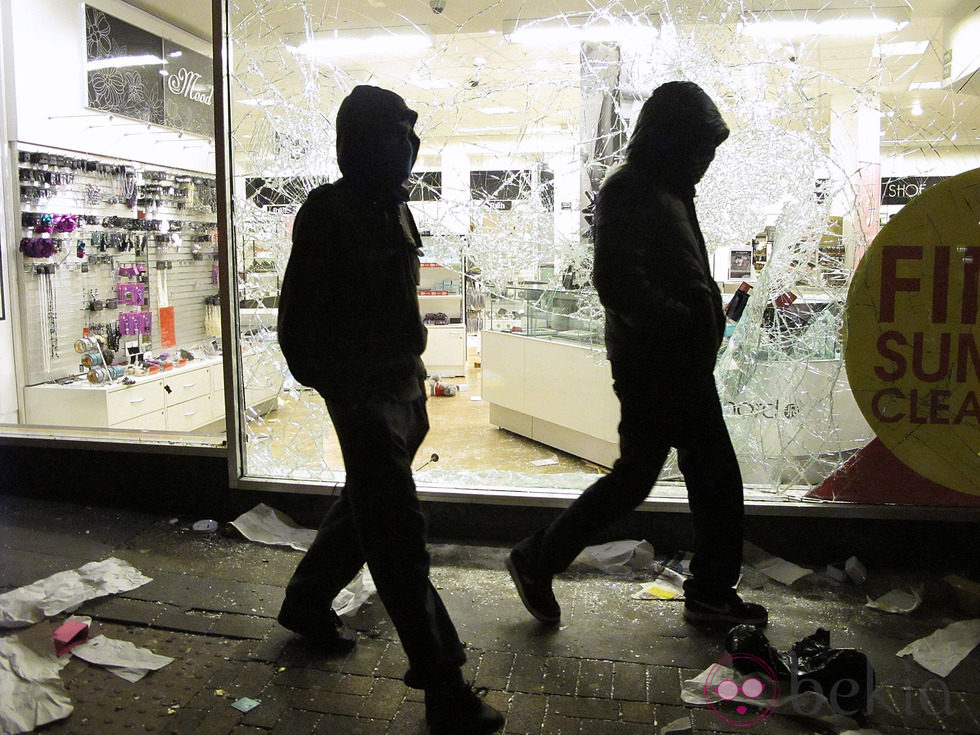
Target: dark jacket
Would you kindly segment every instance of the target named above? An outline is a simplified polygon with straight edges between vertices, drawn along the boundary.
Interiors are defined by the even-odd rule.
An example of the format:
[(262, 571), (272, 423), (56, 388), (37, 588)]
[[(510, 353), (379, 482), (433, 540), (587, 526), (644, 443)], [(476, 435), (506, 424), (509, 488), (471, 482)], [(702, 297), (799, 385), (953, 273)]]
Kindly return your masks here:
[(723, 334), (725, 320), (719, 289), (711, 276), (708, 257), (694, 208), (695, 187), (717, 146), (727, 137), (728, 129), (710, 98), (696, 84), (673, 82), (660, 86), (643, 106), (628, 147), (626, 163), (607, 178), (599, 191), (594, 218), (595, 255), (593, 281), (606, 312), (605, 340), (609, 359), (622, 365), (630, 361), (649, 374), (682, 382), (689, 371), (712, 372)]
[[(397, 94), (376, 88), (360, 86), (344, 101), (337, 116), (338, 160), (344, 177), (313, 190), (298, 212), (293, 227), (293, 245), (279, 297), (278, 340), (293, 376), (300, 382), (317, 389), (329, 401), (375, 392), (401, 398), (417, 396), (425, 373), (420, 356), (426, 346), (426, 331), (420, 316), (418, 302), (420, 238), (402, 187), (418, 151), (418, 138), (410, 131), (417, 117)], [(392, 125), (403, 126), (408, 128), (392, 136)]]

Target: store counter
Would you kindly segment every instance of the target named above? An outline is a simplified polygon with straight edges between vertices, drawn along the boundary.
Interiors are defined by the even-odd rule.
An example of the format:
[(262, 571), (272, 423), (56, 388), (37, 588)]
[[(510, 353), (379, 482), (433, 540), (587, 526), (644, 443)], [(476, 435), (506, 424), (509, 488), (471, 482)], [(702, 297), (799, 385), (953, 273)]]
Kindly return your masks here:
[[(28, 424), (120, 429), (189, 432), (224, 419), (225, 409), (222, 357), (218, 356), (187, 361), (185, 365), (170, 370), (133, 378), (131, 383), (92, 384), (83, 377), (70, 384), (46, 383), (26, 387), (24, 391), (26, 420)], [(246, 380), (246, 404), (261, 414), (273, 408), (283, 380), (281, 372), (274, 363), (263, 359), (259, 352), (243, 355)]]
[(541, 338), (488, 330), (481, 333), (482, 399), (490, 404), (490, 423), (603, 466), (610, 467), (618, 456), (618, 437), (619, 405), (612, 388), (611, 371), (604, 352), (579, 343), (561, 340), (558, 332), (554, 338)]

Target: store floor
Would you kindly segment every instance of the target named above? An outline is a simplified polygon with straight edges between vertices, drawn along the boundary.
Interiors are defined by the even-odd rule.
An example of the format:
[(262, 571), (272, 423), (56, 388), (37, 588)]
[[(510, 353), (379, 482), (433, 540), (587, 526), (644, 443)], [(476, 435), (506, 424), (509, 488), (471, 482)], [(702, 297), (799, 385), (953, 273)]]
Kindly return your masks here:
[[(454, 384), (460, 389), (454, 396), (430, 396), (427, 405), (430, 422), (430, 430), (416, 456), (420, 482), (425, 480), (423, 473), (437, 474), (483, 472), (491, 470), (501, 475), (509, 473), (528, 474), (538, 476), (576, 474), (597, 475), (608, 470), (588, 461), (497, 427), (489, 422), (489, 404), (481, 399), (481, 372), (477, 347), (470, 346), (465, 375), (441, 378), (442, 382)], [(297, 436), (295, 432), (282, 431), (272, 436), (288, 437), (289, 448), (280, 455), (301, 462), (319, 454), (311, 451), (294, 452), (296, 442), (323, 441), (322, 454), (328, 467), (342, 468), (342, 458), (336, 438), (328, 427), (324, 428), (322, 437), (311, 433), (311, 417), (320, 410), (320, 400), (313, 392), (305, 391), (291, 395), (284, 391), (277, 409), (264, 417), (263, 426), (283, 426), (304, 427), (305, 437)], [(433, 454), (438, 455), (438, 460), (422, 466)]]
[[(132, 684), (101, 667), (72, 656), (59, 676), (75, 709), (67, 718), (39, 728), (38, 733), (97, 735), (149, 732), (189, 735), (424, 734), (420, 693), (405, 688), (400, 679), (406, 664), (391, 625), (375, 595), (350, 620), (359, 634), (355, 652), (335, 659), (310, 652), (274, 622), (285, 584), (301, 553), (190, 528), (197, 519), (0, 494), (0, 593), (88, 562), (114, 557), (130, 563), (153, 581), (133, 590), (84, 603), (76, 613), (92, 617), (91, 633), (129, 642), (175, 660)], [(507, 715), (506, 733), (545, 735), (659, 735), (669, 723), (689, 733), (751, 732), (800, 735), (833, 731), (812, 718), (769, 713), (758, 726), (740, 727), (736, 709), (689, 706), (681, 700), (682, 683), (724, 658), (724, 631), (704, 631), (683, 623), (678, 601), (635, 600), (631, 597), (649, 577), (620, 578), (577, 565), (556, 580), (556, 591), (564, 610), (560, 628), (541, 628), (524, 610), (503, 567), (505, 547), (434, 544), (432, 576), (468, 646), (467, 676), (488, 689), (487, 699)], [(830, 629), (832, 645), (860, 649), (871, 658), (879, 686), (864, 726), (885, 735), (980, 732), (980, 650), (975, 650), (943, 678), (895, 654), (911, 642), (970, 615), (958, 609), (942, 578), (954, 569), (923, 567), (912, 569), (872, 568), (864, 585), (837, 583), (818, 571), (788, 587), (770, 580), (745, 595), (768, 606), (772, 617), (766, 635), (780, 651), (823, 625)], [(923, 603), (913, 614), (890, 614), (865, 607), (866, 598), (922, 584)], [(63, 614), (20, 631), (44, 642)], [(243, 714), (232, 705), (245, 696), (260, 703)], [(4, 631), (0, 640), (8, 646), (18, 631)]]

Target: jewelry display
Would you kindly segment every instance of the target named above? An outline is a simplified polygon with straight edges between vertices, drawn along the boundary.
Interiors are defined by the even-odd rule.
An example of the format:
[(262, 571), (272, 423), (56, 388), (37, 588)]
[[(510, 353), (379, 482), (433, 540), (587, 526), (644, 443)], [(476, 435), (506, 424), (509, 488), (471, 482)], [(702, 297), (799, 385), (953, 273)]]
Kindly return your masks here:
[[(18, 243), (23, 265), (23, 292), (26, 306), (27, 384), (33, 384), (65, 378), (95, 367), (111, 368), (117, 355), (128, 363), (159, 351), (160, 334), (155, 334), (153, 310), (169, 304), (175, 308), (177, 336), (183, 343), (194, 345), (213, 336), (214, 317), (207, 315), (201, 292), (217, 294), (212, 268), (216, 255), (216, 190), (213, 176), (120, 160), (24, 145), (17, 153), (21, 231)], [(60, 352), (59, 344), (98, 334), (104, 339), (101, 360), (94, 352), (84, 359)], [(99, 373), (99, 385), (119, 379), (113, 370)], [(128, 339), (125, 354), (120, 351), (121, 337)], [(158, 278), (149, 282), (149, 269), (157, 270)]]

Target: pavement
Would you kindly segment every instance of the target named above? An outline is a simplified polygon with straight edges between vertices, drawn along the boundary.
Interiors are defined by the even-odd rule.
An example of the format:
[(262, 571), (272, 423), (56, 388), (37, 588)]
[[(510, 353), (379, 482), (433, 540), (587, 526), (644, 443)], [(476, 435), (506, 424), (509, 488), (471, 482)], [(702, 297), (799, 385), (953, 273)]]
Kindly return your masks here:
[[(423, 698), (400, 681), (406, 664), (393, 629), (375, 595), (348, 620), (360, 636), (355, 650), (345, 657), (327, 657), (310, 650), (274, 622), (286, 583), (301, 553), (232, 536), (224, 525), (216, 532), (193, 531), (191, 518), (57, 500), (0, 495), (0, 593), (53, 574), (112, 556), (127, 561), (153, 580), (135, 589), (86, 602), (75, 612), (93, 618), (91, 637), (100, 633), (172, 657), (175, 661), (131, 684), (104, 668), (73, 657), (59, 675), (75, 709), (67, 718), (39, 727), (37, 732), (107, 735), (144, 732), (196, 735), (425, 734)], [(690, 706), (681, 699), (682, 684), (725, 658), (724, 631), (697, 629), (683, 622), (680, 602), (631, 598), (651, 575), (647, 572), (620, 577), (578, 564), (556, 580), (555, 589), (564, 611), (560, 627), (544, 628), (525, 612), (503, 567), (507, 546), (432, 543), (433, 577), (469, 649), (466, 674), (508, 718), (504, 733), (547, 735), (651, 735), (665, 732), (798, 734), (845, 731), (849, 725), (808, 717), (802, 706), (788, 715), (757, 708), (739, 712), (736, 705)], [(870, 657), (879, 687), (859, 725), (883, 733), (980, 733), (980, 650), (974, 650), (945, 677), (935, 675), (909, 658), (895, 655), (904, 646), (970, 614), (959, 608), (943, 577), (957, 568), (920, 568), (871, 568), (865, 584), (839, 583), (819, 569), (789, 586), (770, 580), (742, 595), (767, 606), (771, 616), (766, 636), (781, 652), (819, 627), (829, 628), (833, 647), (858, 649)], [(864, 606), (868, 598), (921, 584), (923, 603), (910, 614), (889, 614)], [(261, 703), (244, 714), (231, 705), (245, 696)], [(65, 614), (36, 625), (57, 625)]]

